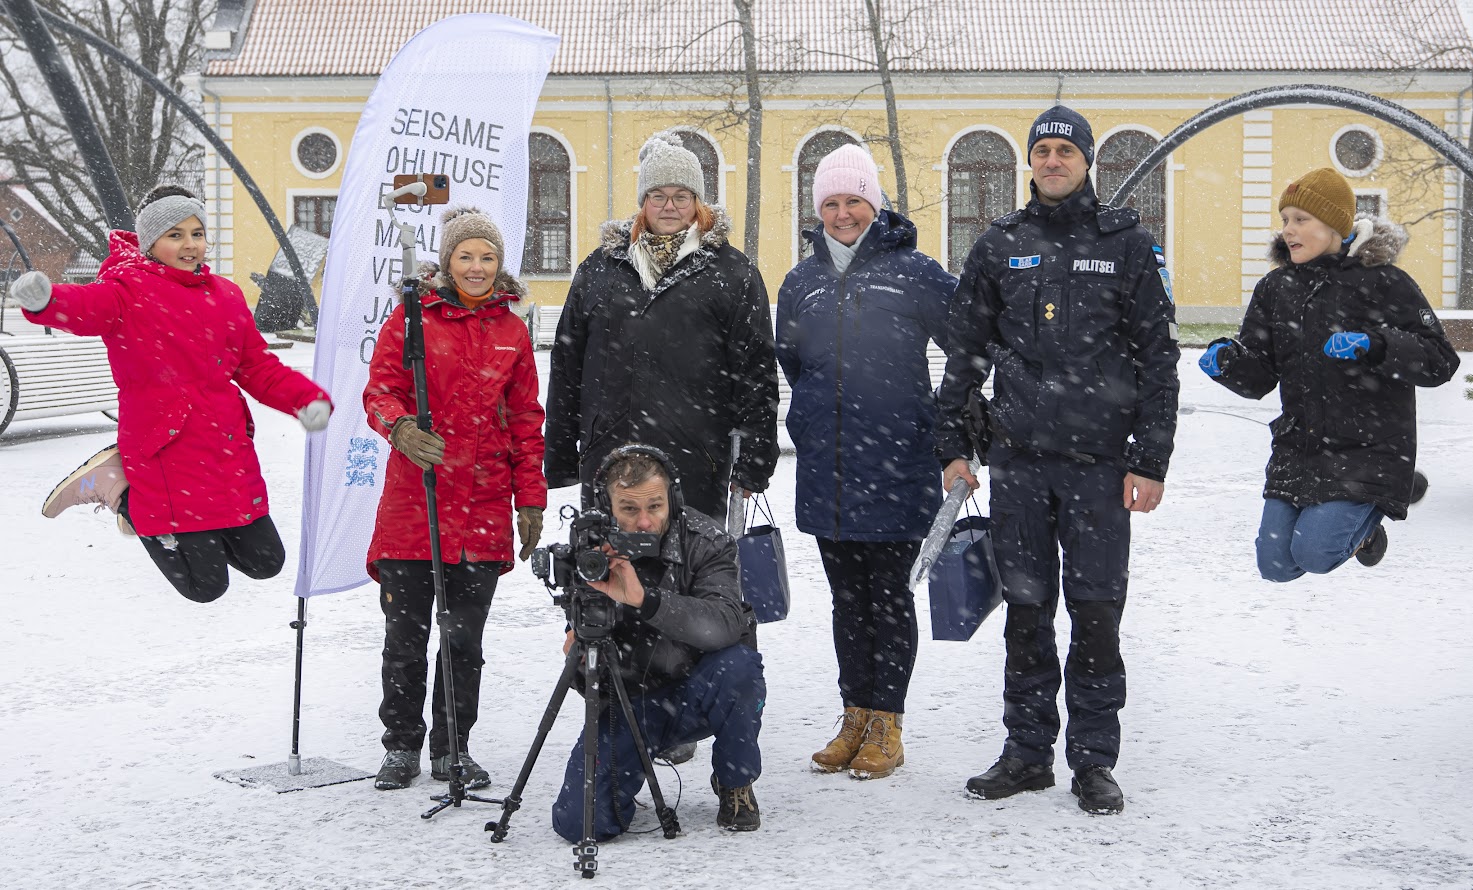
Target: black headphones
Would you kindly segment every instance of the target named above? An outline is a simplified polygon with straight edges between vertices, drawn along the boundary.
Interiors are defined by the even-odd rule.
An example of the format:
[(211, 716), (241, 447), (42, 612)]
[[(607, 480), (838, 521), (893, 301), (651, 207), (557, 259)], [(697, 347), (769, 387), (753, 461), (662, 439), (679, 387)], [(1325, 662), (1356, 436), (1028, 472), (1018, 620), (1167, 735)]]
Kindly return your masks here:
[(684, 504), (678, 472), (669, 456), (663, 451), (652, 446), (637, 444), (626, 444), (611, 451), (603, 460), (593, 479), (593, 490), (595, 505), (608, 515), (612, 515), (611, 498), (608, 491), (608, 476), (612, 465), (624, 458), (638, 455), (648, 457), (658, 463), (669, 481), (668, 490), (670, 514), (673, 519), (681, 515)]

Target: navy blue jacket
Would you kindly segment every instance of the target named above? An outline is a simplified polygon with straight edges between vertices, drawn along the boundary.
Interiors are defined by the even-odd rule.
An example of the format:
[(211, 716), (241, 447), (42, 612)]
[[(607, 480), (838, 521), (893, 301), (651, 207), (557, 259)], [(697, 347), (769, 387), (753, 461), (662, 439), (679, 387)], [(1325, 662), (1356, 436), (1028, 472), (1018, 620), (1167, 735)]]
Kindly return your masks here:
[(994, 395), (989, 408), (993, 438), (1012, 448), (1120, 463), (1139, 476), (1164, 481), (1173, 446), (1178, 394), (1176, 326), (1164, 257), (1133, 209), (1101, 206), (1087, 180), (1084, 188), (1054, 207), (1033, 199), (1026, 208), (999, 218), (980, 236), (968, 258), (951, 309), (952, 349), (940, 394), (942, 416), (937, 455), (944, 461), (973, 454), (965, 423), (968, 397), (995, 368)]
[(826, 539), (861, 541), (922, 540), (940, 504), (940, 476), (934, 456), (935, 402), (925, 353), (930, 339), (945, 347), (947, 307), (957, 281), (935, 261), (916, 250), (916, 227), (901, 215), (883, 209), (871, 225), (844, 275), (835, 273), (821, 227), (804, 233), (815, 253), (791, 270), (780, 289), (777, 314), (777, 356), (793, 391), (786, 424), (797, 451), (796, 519), (799, 530)]

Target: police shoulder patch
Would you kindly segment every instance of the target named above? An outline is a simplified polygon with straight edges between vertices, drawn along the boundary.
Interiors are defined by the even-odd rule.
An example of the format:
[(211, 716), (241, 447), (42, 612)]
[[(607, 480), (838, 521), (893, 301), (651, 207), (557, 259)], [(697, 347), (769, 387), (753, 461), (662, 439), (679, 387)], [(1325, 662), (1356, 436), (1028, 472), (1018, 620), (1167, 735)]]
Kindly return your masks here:
[(1169, 270), (1163, 266), (1158, 269), (1167, 301), (1174, 303), (1174, 296)]

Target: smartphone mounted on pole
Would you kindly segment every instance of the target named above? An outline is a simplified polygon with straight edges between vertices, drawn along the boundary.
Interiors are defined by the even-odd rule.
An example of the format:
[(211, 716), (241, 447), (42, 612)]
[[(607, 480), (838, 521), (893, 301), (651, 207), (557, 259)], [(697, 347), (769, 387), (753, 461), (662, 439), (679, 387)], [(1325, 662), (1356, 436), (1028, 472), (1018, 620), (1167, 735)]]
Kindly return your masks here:
[[(449, 178), (447, 174), (402, 174), (394, 176), (392, 182), (394, 203), (402, 205), (412, 205), (419, 206), (445, 204), (449, 203)], [(424, 185), (423, 191), (416, 187), (419, 183)]]

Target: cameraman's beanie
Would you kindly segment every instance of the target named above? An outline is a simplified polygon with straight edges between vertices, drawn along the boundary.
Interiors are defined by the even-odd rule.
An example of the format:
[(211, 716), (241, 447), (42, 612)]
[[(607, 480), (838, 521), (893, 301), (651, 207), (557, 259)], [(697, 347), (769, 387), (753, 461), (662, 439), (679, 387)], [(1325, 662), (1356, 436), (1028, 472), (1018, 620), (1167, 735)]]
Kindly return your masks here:
[(1329, 168), (1319, 168), (1308, 173), (1290, 184), (1283, 192), (1278, 205), (1280, 211), (1290, 207), (1297, 207), (1311, 214), (1346, 238), (1350, 236), (1353, 227), (1356, 205), (1354, 192), (1347, 180), (1336, 170)]
[(1027, 150), (1030, 155), (1036, 142), (1044, 138), (1062, 138), (1074, 144), (1084, 156), (1088, 167), (1092, 167), (1094, 160), (1094, 139), (1090, 124), (1081, 114), (1063, 105), (1055, 105), (1038, 116), (1033, 123), (1029, 131)]
[(851, 143), (839, 147), (820, 160), (813, 179), (813, 201), (815, 213), (819, 215), (823, 202), (834, 195), (852, 194), (867, 200), (878, 215), (883, 205), (876, 163), (868, 153), (857, 145)]
[(473, 238), (482, 238), (491, 244), (500, 264), (505, 263), (505, 251), (503, 237), (495, 223), (476, 207), (458, 206), (447, 210), (442, 216), (441, 243), (439, 254), (440, 268), (448, 273), (450, 259), (455, 249), (462, 241)]
[(653, 134), (639, 151), (639, 171), (637, 185), (638, 204), (643, 205), (649, 191), (666, 186), (677, 186), (688, 190), (703, 202), (707, 199), (704, 193), (704, 177), (699, 160), (694, 153), (684, 147), (677, 132), (668, 130)]

